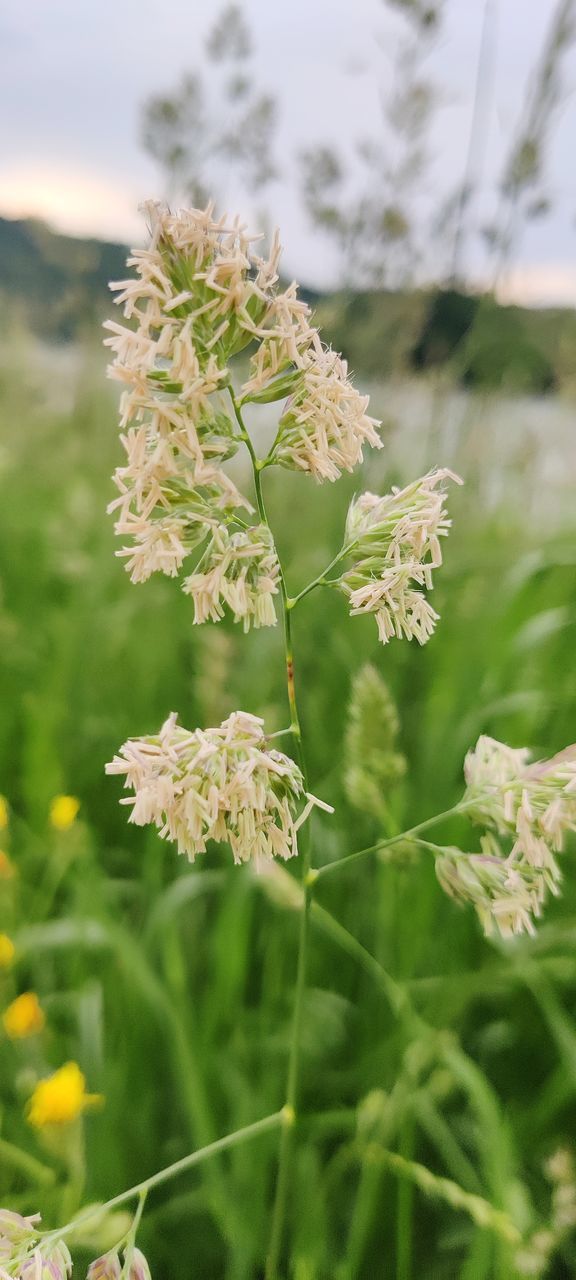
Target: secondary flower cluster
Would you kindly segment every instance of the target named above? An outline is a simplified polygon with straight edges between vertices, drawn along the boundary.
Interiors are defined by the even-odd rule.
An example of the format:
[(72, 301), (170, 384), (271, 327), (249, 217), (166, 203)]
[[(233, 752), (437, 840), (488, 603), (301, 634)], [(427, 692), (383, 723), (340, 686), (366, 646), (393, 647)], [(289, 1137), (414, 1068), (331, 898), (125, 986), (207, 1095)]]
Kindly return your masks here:
[(343, 470), (351, 472), (362, 459), (363, 446), (366, 442), (376, 449), (383, 446), (377, 431), (378, 422), (366, 414), (369, 398), (360, 395), (349, 380), (346, 361), (322, 345), (319, 335), (315, 333), (308, 347), (298, 355), (297, 367), (300, 371), (291, 396), (280, 419), (274, 456), (283, 464), (311, 473), (318, 482), (337, 480)]
[(571, 747), (551, 759), (530, 764), (530, 754), (526, 749), (515, 750), (487, 736), (482, 736), (465, 761), (466, 790), (464, 800), (472, 820), (485, 828), (480, 854), (463, 855), (459, 850), (448, 850), (437, 861), (436, 870), (443, 887), (456, 898), (473, 903), (487, 935), (497, 929), (504, 938), (523, 932), (534, 933), (534, 919), (539, 917), (548, 891), (557, 896), (561, 876), (556, 854), (562, 850), (566, 833), (576, 830), (576, 747)]
[[(242, 712), (234, 712), (218, 727), (190, 732), (178, 725), (176, 713), (169, 716), (157, 735), (128, 740), (106, 769), (108, 773), (126, 775), (126, 786), (133, 788), (135, 796), (122, 802), (132, 806), (129, 820), (139, 825), (154, 823), (162, 836), (176, 842), (179, 850), (193, 862), (197, 854), (205, 852), (207, 839), (229, 842), (236, 863), (276, 856), (287, 859), (297, 854), (297, 831), (314, 804), (329, 808), (304, 792), (302, 773), (290, 758), (269, 746), (261, 718)], [(296, 811), (304, 798), (306, 802), (298, 817)]]
[[(244, 436), (222, 393), (231, 387), (229, 360), (250, 343), (257, 343), (249, 378), (242, 387), (242, 401), (289, 399), (283, 411), (271, 461), (312, 473), (319, 480), (336, 478), (343, 469), (351, 470), (361, 458), (364, 441), (380, 448), (375, 422), (366, 415), (368, 399), (359, 395), (349, 380), (345, 362), (324, 347), (294, 284), (278, 291), (279, 244), (276, 238), (267, 261), (255, 254), (251, 237), (237, 220), (215, 219), (212, 204), (205, 210), (183, 210), (175, 214), (152, 202), (146, 206), (151, 234), (148, 248), (134, 250), (127, 264), (137, 272), (133, 278), (111, 284), (128, 324), (109, 321), (106, 343), (115, 355), (109, 374), (123, 385), (120, 420), (126, 460), (113, 477), (120, 494), (108, 508), (116, 514), (116, 532), (130, 541), (119, 551), (134, 582), (143, 582), (155, 571), (178, 577), (185, 559), (210, 536), (225, 540), (228, 525), (239, 525), (238, 511), (253, 509), (223, 468)], [(276, 581), (277, 569), (271, 566), (271, 548), (265, 545), (262, 566), (253, 565), (254, 581), (259, 581), (264, 598), (258, 607), (251, 591), (231, 590), (233, 614), (245, 625), (271, 625), (277, 620), (267, 583)], [(222, 612), (201, 600), (196, 616), (220, 617)], [(254, 562), (260, 530), (247, 530)]]
[(256, 627), (276, 625), (274, 597), (278, 592), (280, 568), (268, 526), (262, 525), (232, 534), (224, 527), (220, 525), (215, 529), (207, 548), (194, 573), (185, 579), (183, 589), (194, 600), (194, 623), (203, 623), (209, 620), (216, 622), (222, 618), (226, 604), (232, 612), (236, 622), (242, 620), (245, 632), (252, 625)]
[(23, 1218), (20, 1214), (6, 1210), (0, 1210), (0, 1278), (10, 1280), (65, 1280), (72, 1274), (72, 1260), (68, 1249), (64, 1242), (43, 1243), (38, 1232), (37, 1225), (41, 1219), (39, 1214)]
[[(73, 1267), (71, 1255), (64, 1240), (42, 1238), (39, 1231), (40, 1214), (24, 1217), (7, 1209), (0, 1209), (0, 1280), (67, 1280), (72, 1274)], [(129, 1245), (125, 1250), (123, 1267), (116, 1250), (96, 1260), (88, 1267), (87, 1280), (151, 1280), (150, 1271), (146, 1259), (139, 1249)]]
[(354, 559), (353, 567), (342, 575), (339, 585), (349, 599), (351, 616), (371, 613), (375, 615), (380, 640), (386, 644), (392, 637), (413, 639), (424, 645), (433, 633), (438, 616), (420, 588), (432, 589), (432, 571), (442, 564), (441, 540), (452, 527), (445, 508), (446, 480), (462, 481), (447, 469), (436, 469), (402, 489), (396, 489), (382, 497), (366, 491), (353, 500), (348, 511), (344, 544)]

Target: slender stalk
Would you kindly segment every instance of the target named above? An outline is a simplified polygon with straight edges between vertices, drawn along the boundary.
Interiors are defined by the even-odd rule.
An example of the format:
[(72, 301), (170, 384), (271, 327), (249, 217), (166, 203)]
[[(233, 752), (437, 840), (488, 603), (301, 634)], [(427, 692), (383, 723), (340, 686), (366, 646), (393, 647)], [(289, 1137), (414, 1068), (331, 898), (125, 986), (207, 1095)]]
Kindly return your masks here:
[(144, 1209), (148, 1193), (148, 1189), (139, 1192), (138, 1203), (133, 1219), (132, 1223), (126, 1237), (124, 1263), (123, 1271), (126, 1275), (130, 1275), (131, 1268), (135, 1249), (136, 1237)]
[(311, 868), (308, 876), (313, 885), (320, 879), (362, 858), (398, 843), (434, 826), (451, 817), (464, 812), (470, 805), (465, 802), (460, 802), (443, 812), (433, 816), (400, 833), (379, 841), (372, 845), (355, 852), (319, 868)]
[[(266, 1280), (275, 1280), (278, 1275), (284, 1234), (298, 1097), (300, 1065), (301, 1032), (306, 982), (309, 929), (313, 882), (310, 877), (311, 849), (308, 823), (304, 828), (300, 846), (301, 857), (303, 898), (300, 919), (295, 996), (287, 1076), (286, 1095), (280, 1144), (278, 1169), (269, 1248), (265, 1273)], [(303, 777), (304, 789), (308, 791), (308, 781), (296, 692), (291, 621), (291, 610), (294, 603), (288, 595), (283, 570), (278, 556), (283, 613), (287, 691), (295, 755)], [(270, 529), (262, 490), (261, 475), (264, 465), (257, 457), (232, 388), (227, 386), (241, 437), (247, 446), (252, 463), (257, 504), (261, 521)]]
[(424, 1030), (424, 1024), (414, 1009), (406, 988), (396, 981), (370, 952), (329, 912), (318, 903), (313, 901), (311, 911), (312, 922), (367, 972), (382, 993), (395, 1016), (408, 1022), (416, 1029)]
[(487, 139), (489, 97), (492, 90), (493, 68), (490, 64), (494, 58), (491, 36), (495, 16), (493, 0), (485, 0), (476, 73), (472, 113), (463, 180), (459, 191), (450, 280), (455, 287), (461, 281), (464, 256), (465, 237), (471, 228), (466, 223), (466, 216), (470, 217), (472, 202), (478, 191)]
[(88, 1221), (103, 1215), (134, 1198), (142, 1199), (153, 1189), (181, 1173), (185, 1172), (211, 1157), (281, 1126), (286, 1121), (283, 1110), (255, 1122), (217, 1140), (210, 1144), (191, 1153), (117, 1195), (103, 1204), (91, 1206), (62, 1228), (46, 1233), (45, 1239), (59, 1238), (76, 1231)]
[(341, 548), (338, 553), (317, 578), (311, 582), (299, 593), (288, 601), (288, 607), (292, 609), (311, 592), (319, 586), (327, 586), (332, 585), (332, 581), (325, 576), (349, 553), (352, 547), (346, 546)]

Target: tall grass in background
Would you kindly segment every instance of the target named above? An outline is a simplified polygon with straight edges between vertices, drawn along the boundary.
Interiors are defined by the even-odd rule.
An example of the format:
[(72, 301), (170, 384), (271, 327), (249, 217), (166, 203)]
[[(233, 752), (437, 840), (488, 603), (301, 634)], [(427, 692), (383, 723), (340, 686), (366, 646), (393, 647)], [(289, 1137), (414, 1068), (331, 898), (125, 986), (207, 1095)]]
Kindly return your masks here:
[[(269, 732), (284, 726), (279, 637), (266, 629), (239, 639), (230, 626), (193, 630), (190, 603), (165, 580), (128, 590), (104, 512), (117, 453), (114, 398), (101, 389), (101, 357), (86, 349), (69, 361), (22, 347), (4, 353), (0, 375), (2, 438), (0, 454), (0, 788), (11, 804), (10, 824), (2, 835), (18, 875), (0, 882), (0, 911), (15, 938), (19, 964), (1, 980), (7, 1000), (16, 988), (37, 990), (50, 1017), (45, 1066), (75, 1058), (106, 1106), (87, 1120), (86, 1168), (74, 1171), (39, 1146), (23, 1117), (33, 1050), (0, 1039), (0, 1201), (27, 1211), (40, 1207), (48, 1224), (61, 1214), (62, 1196), (104, 1199), (185, 1153), (282, 1105), (297, 936), (297, 915), (260, 880), (209, 855), (192, 871), (152, 832), (127, 828), (102, 767), (125, 737), (153, 730), (176, 705), (185, 724), (215, 724), (236, 704), (265, 717)], [(305, 1141), (300, 1145), (291, 1207), (292, 1275), (299, 1280), (362, 1276), (502, 1278), (514, 1275), (511, 1247), (465, 1197), (484, 1196), (526, 1235), (549, 1219), (551, 1190), (543, 1165), (574, 1129), (576, 1086), (575, 880), (569, 852), (564, 859), (565, 889), (533, 941), (487, 943), (471, 912), (458, 912), (438, 888), (431, 861), (403, 847), (328, 881), (318, 897), (400, 985), (386, 991), (361, 949), (347, 954), (318, 911), (303, 1034)], [(372, 404), (387, 422), (384, 451), (357, 477), (303, 501), (307, 479), (284, 474), (269, 478), (281, 553), (296, 591), (323, 569), (337, 547), (346, 495), (421, 472), (437, 457), (466, 476), (466, 488), (451, 500), (456, 529), (434, 594), (443, 629), (423, 651), (404, 644), (381, 651), (371, 618), (340, 627), (345, 603), (328, 593), (305, 600), (295, 622), (312, 788), (337, 807), (338, 822), (321, 831), (325, 855), (343, 855), (379, 837), (381, 826), (342, 792), (352, 677), (368, 661), (384, 675), (401, 715), (398, 744), (408, 766), (392, 795), (386, 821), (394, 832), (448, 807), (460, 795), (462, 756), (481, 731), (547, 756), (575, 738), (575, 522), (566, 497), (569, 409), (504, 402), (487, 397), (459, 402), (422, 383), (419, 388), (375, 388)], [(155, 1278), (254, 1277), (266, 1247), (277, 1143), (273, 1135), (234, 1152), (155, 1195), (140, 1232)], [(79, 818), (66, 832), (49, 825), (49, 802), (61, 792), (81, 799)], [(35, 1159), (27, 1170), (2, 1157), (2, 1138), (20, 1146)], [(568, 1242), (548, 1275), (572, 1275), (576, 1254)], [(438, 1177), (432, 1186), (414, 1176), (419, 1164)], [(459, 1185), (460, 1199), (439, 1179)]]

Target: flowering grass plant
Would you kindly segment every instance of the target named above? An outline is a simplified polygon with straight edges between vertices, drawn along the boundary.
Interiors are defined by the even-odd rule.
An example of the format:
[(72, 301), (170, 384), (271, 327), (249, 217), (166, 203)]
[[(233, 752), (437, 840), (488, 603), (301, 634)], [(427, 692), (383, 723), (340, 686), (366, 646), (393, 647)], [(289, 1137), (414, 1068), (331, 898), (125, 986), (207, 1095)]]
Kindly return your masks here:
[[(295, 285), (280, 286), (278, 240), (263, 259), (241, 223), (215, 217), (213, 207), (176, 213), (149, 203), (150, 242), (128, 260), (136, 274), (112, 286), (127, 323), (107, 322), (112, 377), (121, 383), (121, 441), (127, 459), (114, 475), (118, 495), (110, 504), (126, 568), (136, 585), (157, 574), (176, 579), (190, 606), (189, 625), (218, 624), (227, 613), (246, 631), (283, 624), (287, 728), (267, 733), (265, 720), (245, 710), (231, 711), (218, 726), (185, 729), (172, 712), (158, 731), (127, 739), (106, 770), (125, 779), (130, 823), (153, 827), (193, 863), (210, 842), (230, 846), (235, 865), (248, 863), (266, 895), (299, 915), (299, 938), (284, 1092), (276, 1111), (206, 1144), (98, 1207), (89, 1207), (58, 1229), (42, 1232), (37, 1219), (5, 1210), (0, 1215), (0, 1276), (12, 1280), (65, 1280), (73, 1268), (68, 1243), (87, 1223), (134, 1199), (137, 1211), (109, 1248), (89, 1265), (88, 1280), (148, 1280), (150, 1272), (135, 1240), (148, 1193), (180, 1173), (266, 1134), (280, 1135), (264, 1269), (267, 1280), (288, 1274), (292, 1247), (286, 1224), (298, 1166), (298, 1142), (307, 1117), (301, 1110), (302, 1042), (312, 926), (322, 930), (370, 975), (403, 1027), (416, 1028), (429, 1055), (435, 1033), (379, 962), (323, 905), (318, 894), (334, 875), (353, 871), (362, 860), (421, 850), (432, 856), (439, 883), (451, 897), (474, 906), (486, 935), (532, 934), (548, 893), (559, 891), (558, 859), (566, 833), (576, 830), (576, 757), (572, 747), (551, 760), (531, 765), (528, 753), (483, 737), (465, 759), (465, 790), (459, 803), (400, 832), (387, 833), (388, 796), (406, 764), (395, 748), (396, 723), (376, 672), (357, 684), (373, 702), (380, 699), (390, 722), (387, 740), (374, 751), (371, 777), (350, 733), (346, 785), (352, 802), (376, 816), (384, 831), (372, 844), (332, 860), (323, 853), (339, 814), (310, 788), (292, 632), (293, 612), (312, 591), (329, 590), (346, 597), (352, 617), (373, 613), (379, 641), (430, 641), (439, 618), (429, 601), (450, 524), (446, 504), (448, 484), (461, 479), (440, 466), (401, 489), (356, 494), (349, 506), (340, 549), (326, 568), (296, 595), (290, 593), (267, 509), (263, 474), (273, 466), (305, 474), (318, 483), (335, 480), (361, 463), (365, 447), (383, 448), (377, 424), (349, 376), (345, 361), (325, 346)], [(385, 1167), (466, 1215), (513, 1250), (518, 1274), (540, 1274), (568, 1223), (559, 1219), (545, 1247), (525, 1237), (505, 1210), (388, 1148), (387, 1102), (380, 1095), (366, 1099), (347, 1158)], [(27, 1119), (37, 1130), (79, 1132), (84, 1111), (98, 1103), (76, 1062), (69, 1062), (34, 1086)], [(2, 1017), (8, 1037), (24, 1040), (45, 1031), (45, 1014), (34, 992), (27, 992), (7, 1006)], [(481, 830), (478, 850), (435, 844), (424, 833), (451, 819), (469, 820)], [(258, 457), (248, 424), (251, 404), (280, 404), (276, 432), (266, 455)], [(74, 797), (60, 796), (49, 812), (53, 829), (65, 836), (79, 812)], [(226, 467), (242, 447), (248, 452), (253, 482), (249, 493)], [(442, 1043), (439, 1055), (455, 1072), (467, 1070), (453, 1045)], [(12, 964), (13, 943), (1, 934), (0, 967)]]

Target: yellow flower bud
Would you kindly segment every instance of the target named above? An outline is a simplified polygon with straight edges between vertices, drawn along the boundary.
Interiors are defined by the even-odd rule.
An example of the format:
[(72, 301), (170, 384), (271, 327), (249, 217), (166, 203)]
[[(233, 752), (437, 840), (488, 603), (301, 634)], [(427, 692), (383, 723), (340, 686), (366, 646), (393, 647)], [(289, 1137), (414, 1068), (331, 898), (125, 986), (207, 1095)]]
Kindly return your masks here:
[(34, 1090), (28, 1105), (27, 1117), (30, 1124), (39, 1129), (49, 1126), (60, 1126), (67, 1125), (75, 1121), (87, 1107), (98, 1105), (103, 1101), (101, 1095), (94, 1095), (86, 1093), (86, 1080), (77, 1063), (68, 1062), (49, 1077), (39, 1081)]
[(80, 802), (76, 797), (68, 795), (57, 795), (51, 802), (49, 815), (51, 825), (57, 830), (64, 831), (70, 828), (74, 823), (80, 807)]
[(13, 1040), (26, 1038), (40, 1032), (45, 1024), (45, 1016), (35, 992), (25, 992), (14, 1000), (6, 1009), (2, 1016), (3, 1025), (7, 1035)]

